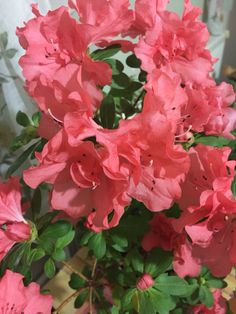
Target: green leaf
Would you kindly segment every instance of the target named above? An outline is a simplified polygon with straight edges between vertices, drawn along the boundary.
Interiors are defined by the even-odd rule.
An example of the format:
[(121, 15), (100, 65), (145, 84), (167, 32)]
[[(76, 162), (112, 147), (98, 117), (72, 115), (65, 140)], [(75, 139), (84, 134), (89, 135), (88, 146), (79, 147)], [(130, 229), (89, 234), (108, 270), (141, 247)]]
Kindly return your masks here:
[(205, 286), (200, 286), (199, 292), (199, 296), (201, 303), (207, 305), (205, 306), (209, 307), (213, 306), (214, 302), (214, 299), (211, 291)]
[(133, 296), (136, 290), (137, 289), (131, 289), (127, 290), (123, 296), (123, 298), (121, 300), (121, 304), (124, 309), (125, 309), (130, 306)]
[(119, 314), (120, 313), (119, 308), (114, 305), (111, 310), (111, 314)]
[(56, 249), (56, 243), (58, 239), (58, 238), (63, 237), (70, 232), (72, 227), (70, 223), (66, 221), (62, 220), (60, 220), (53, 224), (48, 226), (41, 234), (39, 237), (39, 243), (42, 248), (49, 254), (53, 254)]
[(121, 112), (122, 111), (125, 115), (127, 119), (128, 117), (133, 115), (136, 112), (134, 108), (130, 102), (123, 98), (121, 98), (120, 101)]
[(56, 270), (54, 262), (50, 257), (44, 265), (44, 271), (47, 277), (50, 279), (55, 275)]
[(88, 297), (88, 291), (87, 289), (82, 291), (81, 292), (77, 298), (76, 298), (74, 303), (74, 307), (78, 309), (79, 308), (83, 305)]
[(160, 275), (155, 281), (155, 288), (169, 295), (178, 296), (187, 296), (191, 294), (192, 292), (191, 288), (185, 280), (180, 278), (176, 276), (166, 276)]
[(64, 250), (62, 249), (55, 249), (52, 255), (52, 258), (56, 261), (64, 261), (66, 258), (66, 254)]
[(95, 234), (90, 238), (88, 242), (88, 246), (93, 252), (96, 258), (97, 257), (98, 259), (103, 258), (106, 252), (106, 241), (104, 236), (102, 232)]
[(4, 53), (4, 54), (7, 58), (12, 59), (15, 55), (17, 53), (17, 49), (7, 49)]
[(118, 44), (114, 44), (109, 46), (104, 49), (99, 49), (95, 51), (90, 54), (90, 57), (95, 60), (103, 60), (109, 58), (113, 56), (120, 51), (120, 47), (122, 47)]
[(73, 275), (72, 273), (70, 277), (69, 286), (72, 288), (70, 289), (78, 290), (83, 287), (84, 287), (86, 283), (87, 282), (76, 274), (74, 272)]
[(80, 240), (80, 245), (84, 246), (88, 244), (89, 239), (94, 235), (94, 233), (88, 230), (85, 230), (85, 231)]
[(142, 257), (136, 249), (132, 250), (128, 255), (127, 258), (129, 259), (132, 266), (134, 270), (138, 272), (143, 273), (144, 269), (144, 263)]
[(56, 242), (56, 248), (58, 249), (62, 249), (71, 243), (74, 238), (75, 234), (75, 231), (74, 230), (70, 230), (67, 234), (62, 237), (58, 238)]
[(110, 94), (103, 99), (100, 109), (100, 114), (102, 125), (105, 128), (112, 129), (113, 126), (115, 121), (115, 105), (113, 97)]
[(141, 61), (136, 57), (137, 56), (133, 54), (129, 56), (128, 56), (126, 60), (126, 63), (129, 67), (134, 68), (140, 68), (141, 64)]
[(138, 78), (140, 82), (146, 82), (147, 78), (147, 72), (146, 72), (142, 70), (141, 71)]
[(165, 272), (170, 266), (172, 263), (172, 256), (171, 252), (165, 251), (159, 248), (152, 250), (149, 254), (145, 263), (145, 272), (150, 274), (154, 277), (155, 277), (160, 274)]
[(78, 274), (72, 273), (70, 278), (69, 285), (72, 289), (77, 290), (78, 290), (83, 287), (85, 286), (86, 282), (86, 281), (77, 275)]
[(36, 248), (32, 249), (30, 253), (27, 257), (27, 264), (30, 265), (31, 265), (31, 263), (39, 260), (45, 256), (45, 251), (41, 248)]
[(32, 121), (35, 127), (39, 127), (39, 123), (41, 118), (41, 113), (39, 112), (35, 112), (32, 116)]
[(8, 178), (17, 170), (18, 170), (21, 165), (26, 161), (29, 156), (35, 149), (38, 144), (38, 142), (32, 145), (19, 156), (15, 161), (8, 169), (6, 174), (6, 178)]
[(40, 240), (43, 241), (47, 241), (47, 239), (55, 239), (56, 242), (58, 238), (63, 237), (69, 232), (70, 232), (72, 227), (70, 223), (67, 221), (63, 220), (59, 220), (53, 224), (49, 225), (43, 232), (40, 236)]
[(140, 293), (140, 308), (139, 313), (142, 314), (156, 314), (156, 310), (154, 305), (152, 301), (150, 299), (151, 297), (149, 293), (147, 292), (142, 292), (144, 293)]
[(194, 142), (196, 144), (201, 144), (199, 143), (206, 145), (217, 147), (221, 147), (229, 145), (230, 141), (230, 140), (223, 137), (211, 136), (202, 136), (198, 137), (195, 137)]
[(8, 36), (7, 32), (3, 32), (5, 33), (1, 33), (0, 36), (0, 40), (2, 45), (4, 49), (4, 51), (7, 46), (8, 42)]
[(124, 237), (117, 234), (112, 234), (111, 237), (112, 241), (121, 247), (127, 247), (128, 245), (128, 240)]
[(112, 74), (114, 75), (118, 75), (119, 74), (124, 70), (124, 66), (119, 60), (113, 59), (104, 59), (106, 60), (102, 60), (107, 63), (111, 66), (112, 70)]
[(213, 279), (207, 280), (207, 285), (212, 288), (221, 289), (222, 289), (226, 287), (227, 287), (227, 283), (223, 280), (218, 278), (211, 278)]
[(147, 298), (146, 303), (149, 301), (157, 312), (161, 314), (166, 314), (170, 313), (170, 311), (176, 307), (175, 303), (171, 297), (160, 291), (155, 290), (155, 289), (152, 288), (150, 289), (144, 293), (146, 300)]
[(235, 198), (236, 196), (236, 177), (235, 175), (231, 185), (231, 189), (234, 196)]
[(112, 88), (114, 88), (120, 89), (127, 88), (130, 84), (130, 79), (125, 73), (121, 73), (117, 75), (113, 75), (112, 79), (113, 77)]
[(39, 187), (34, 191), (33, 197), (31, 203), (31, 207), (34, 218), (35, 217), (40, 213), (42, 200), (41, 191)]

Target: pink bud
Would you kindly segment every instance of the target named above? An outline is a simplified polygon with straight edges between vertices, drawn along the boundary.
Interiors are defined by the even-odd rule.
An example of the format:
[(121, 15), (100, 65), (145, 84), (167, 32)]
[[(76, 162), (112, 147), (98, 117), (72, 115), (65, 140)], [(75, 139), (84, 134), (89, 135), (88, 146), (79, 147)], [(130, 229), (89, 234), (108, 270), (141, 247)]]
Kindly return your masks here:
[(139, 290), (146, 290), (153, 286), (154, 285), (154, 281), (150, 274), (144, 274), (143, 276), (138, 279), (136, 286)]

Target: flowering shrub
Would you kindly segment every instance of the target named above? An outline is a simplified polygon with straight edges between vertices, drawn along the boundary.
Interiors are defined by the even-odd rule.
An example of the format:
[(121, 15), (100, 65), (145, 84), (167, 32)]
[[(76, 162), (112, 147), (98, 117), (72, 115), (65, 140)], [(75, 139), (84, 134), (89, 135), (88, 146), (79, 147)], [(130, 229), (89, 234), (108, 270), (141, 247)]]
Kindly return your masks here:
[[(69, 0), (68, 6), (41, 15), (36, 5), (31, 5), (35, 17), (16, 30), (20, 43), (26, 52), (19, 60), (26, 80), (25, 87), (38, 106), (39, 111), (30, 118), (23, 112), (17, 113), (17, 121), (23, 128), (12, 144), (13, 151), (23, 147), (23, 152), (9, 168), (6, 175), (10, 179), (0, 185), (0, 251), (2, 279), (0, 285), (10, 280), (21, 286), (15, 292), (6, 290), (5, 297), (0, 298), (4, 313), (16, 313), (46, 314), (51, 312), (51, 296), (40, 295), (38, 285), (32, 282), (32, 265), (41, 260), (47, 278), (52, 278), (68, 257), (65, 250), (72, 242), (77, 249), (87, 247), (88, 259), (82, 272), (73, 268), (69, 285), (75, 292), (56, 309), (54, 313), (60, 313), (67, 302), (73, 298), (75, 308), (83, 308), (83, 313), (139, 313), (143, 314), (227, 313), (227, 305), (220, 291), (226, 286), (224, 279), (236, 264), (236, 216), (235, 143), (236, 112), (233, 105), (235, 94), (231, 85), (226, 83), (217, 85), (211, 74), (215, 60), (206, 48), (209, 36), (205, 24), (199, 20), (200, 10), (186, 0), (182, 18), (166, 9), (167, 0), (136, 0), (135, 9), (131, 10), (129, 0)], [(33, 165), (24, 171), (22, 176), (12, 176), (29, 157)], [(125, 64), (120, 61), (118, 52), (127, 58)], [(20, 273), (24, 275), (25, 288)]]

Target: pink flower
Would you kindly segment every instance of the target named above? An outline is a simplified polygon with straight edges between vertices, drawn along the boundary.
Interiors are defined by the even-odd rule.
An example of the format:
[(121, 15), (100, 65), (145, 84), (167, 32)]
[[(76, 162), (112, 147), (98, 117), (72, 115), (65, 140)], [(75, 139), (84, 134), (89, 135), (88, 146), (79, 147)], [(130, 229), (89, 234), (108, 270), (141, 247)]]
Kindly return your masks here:
[[(129, 203), (130, 199), (126, 194), (127, 186), (127, 179), (121, 168), (120, 175), (116, 178), (106, 171), (105, 160), (109, 157), (110, 153), (106, 148), (101, 146), (97, 148), (92, 142), (80, 140), (77, 144), (72, 146), (68, 141), (68, 137), (64, 130), (61, 130), (46, 144), (42, 152), (36, 156), (40, 163), (39, 167), (32, 167), (25, 171), (24, 176), (25, 180), (30, 187), (35, 188), (42, 182), (47, 182), (53, 184), (51, 199), (52, 208), (64, 210), (68, 215), (74, 219), (90, 215), (90, 227), (97, 231), (117, 225), (126, 205)], [(108, 222), (108, 215), (114, 212), (113, 218)], [(85, 135), (82, 139), (86, 139)]]
[(0, 281), (0, 306), (2, 313), (14, 313), (37, 314), (41, 313), (44, 314), (50, 314), (52, 307), (52, 297), (48, 295), (40, 295), (40, 288), (38, 284), (34, 283), (29, 284), (26, 288), (23, 283), (23, 277), (20, 273), (15, 273), (9, 270), (7, 270), (5, 274)]
[(182, 210), (190, 206), (195, 205), (199, 205), (200, 199), (202, 192), (214, 189), (217, 190), (230, 191), (231, 184), (235, 174), (234, 168), (236, 164), (236, 161), (228, 161), (229, 154), (231, 153), (231, 149), (226, 147), (222, 148), (218, 148), (209, 146), (205, 146), (200, 144), (194, 147), (189, 150), (189, 154), (191, 161), (191, 165), (190, 170), (187, 176), (185, 181), (182, 185), (182, 197), (178, 202)]
[(80, 18), (81, 23), (90, 25), (93, 39), (93, 42), (97, 42), (101, 40), (111, 41), (114, 37), (127, 31), (133, 21), (133, 11), (129, 9), (130, 4), (129, 0), (121, 0), (118, 2), (115, 0), (104, 1), (102, 0), (69, 0), (69, 5), (77, 11)]
[(191, 308), (188, 313), (195, 314), (203, 314), (201, 313), (208, 314), (225, 314), (227, 311), (227, 307), (225, 298), (221, 296), (221, 291), (222, 290), (218, 289), (213, 293), (214, 299), (214, 305), (210, 308), (208, 308), (204, 305), (198, 305)]
[(192, 253), (192, 245), (187, 239), (186, 232), (178, 233), (174, 230), (173, 223), (174, 219), (168, 218), (163, 214), (156, 214), (150, 223), (150, 230), (145, 236), (142, 241), (142, 247), (147, 251), (149, 251), (156, 247), (162, 248), (164, 250), (171, 251), (173, 250), (174, 259), (173, 262), (173, 267), (178, 276), (182, 278), (186, 276), (197, 276), (200, 272), (200, 264), (199, 259), (194, 257)]
[(22, 215), (21, 196), (21, 190), (18, 178), (11, 177), (7, 183), (0, 183), (0, 244), (0, 260), (4, 257), (15, 243), (19, 242), (23, 242), (29, 240), (31, 236), (31, 231), (30, 227), (23, 217)]
[(147, 274), (143, 274), (142, 277), (139, 278), (136, 285), (137, 289), (141, 290), (142, 291), (146, 290), (152, 287), (154, 284), (155, 283), (153, 279), (150, 274), (146, 273)]
[(102, 98), (102, 91), (96, 86), (110, 84), (112, 71), (109, 65), (103, 62), (97, 61), (93, 61), (87, 54), (88, 47), (93, 41), (90, 25), (79, 24), (70, 15), (67, 8), (63, 7), (53, 11), (49, 11), (46, 16), (41, 16), (36, 7), (32, 7), (36, 17), (27, 22), (24, 28), (17, 28), (17, 34), (22, 47), (26, 50), (26, 54), (20, 59), (20, 64), (23, 69), (23, 73), (26, 79), (26, 86), (31, 96), (35, 98), (41, 110), (47, 113), (61, 122), (66, 112), (78, 110), (87, 112), (90, 116), (99, 105)]
[(209, 74), (211, 72), (213, 60), (208, 50), (205, 49), (209, 36), (206, 25), (197, 18), (201, 12), (200, 8), (193, 7), (189, 1), (185, 0), (185, 10), (181, 19), (177, 14), (163, 10), (167, 1), (158, 1), (154, 0), (150, 1), (139, 0), (136, 6), (136, 28), (139, 30), (144, 29), (145, 33), (138, 43), (135, 52), (137, 56), (142, 62), (142, 68), (149, 73), (156, 69), (169, 64), (173, 71), (180, 74), (183, 82), (189, 81), (199, 83), (205, 82), (207, 85), (211, 80)]

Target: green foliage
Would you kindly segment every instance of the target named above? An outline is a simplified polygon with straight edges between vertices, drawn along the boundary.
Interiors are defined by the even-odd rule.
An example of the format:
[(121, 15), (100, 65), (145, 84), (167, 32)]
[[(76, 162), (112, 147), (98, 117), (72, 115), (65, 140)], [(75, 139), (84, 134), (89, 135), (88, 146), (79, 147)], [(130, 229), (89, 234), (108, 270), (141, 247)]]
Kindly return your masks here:
[(56, 270), (55, 264), (53, 260), (50, 257), (44, 265), (44, 271), (47, 277), (51, 279), (53, 277), (54, 277)]
[(112, 97), (109, 95), (107, 95), (103, 100), (100, 109), (100, 114), (102, 125), (105, 129), (106, 128), (112, 129), (115, 121), (115, 105), (113, 97)]
[(96, 50), (90, 54), (90, 57), (95, 60), (105, 60), (113, 56), (120, 51), (120, 45), (118, 44), (113, 44), (115, 45), (111, 45), (103, 49), (100, 49)]
[(145, 262), (145, 272), (150, 274), (154, 277), (165, 272), (171, 267), (172, 263), (172, 253), (158, 248), (157, 249), (153, 249), (149, 254)]
[(89, 249), (93, 251), (93, 255), (94, 254), (96, 258), (100, 259), (105, 256), (106, 250), (106, 241), (103, 233), (101, 231), (100, 233), (94, 234), (90, 238), (88, 241), (88, 245)]
[(165, 275), (160, 275), (155, 281), (155, 288), (169, 295), (178, 296), (188, 296), (192, 292), (188, 284), (185, 280), (180, 278), (176, 276), (167, 276), (164, 274)]
[(132, 68), (140, 68), (141, 64), (141, 61), (136, 57), (137, 56), (133, 54), (129, 56), (128, 56), (126, 60), (127, 65)]
[(86, 282), (86, 281), (77, 275), (78, 274), (72, 273), (71, 276), (69, 283), (69, 285), (72, 289), (77, 290), (78, 290), (83, 287), (85, 286)]

